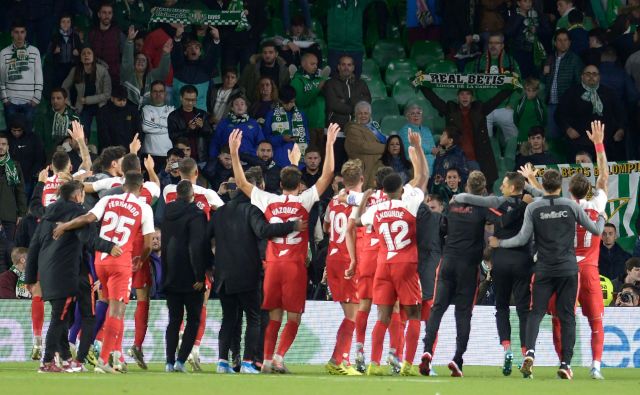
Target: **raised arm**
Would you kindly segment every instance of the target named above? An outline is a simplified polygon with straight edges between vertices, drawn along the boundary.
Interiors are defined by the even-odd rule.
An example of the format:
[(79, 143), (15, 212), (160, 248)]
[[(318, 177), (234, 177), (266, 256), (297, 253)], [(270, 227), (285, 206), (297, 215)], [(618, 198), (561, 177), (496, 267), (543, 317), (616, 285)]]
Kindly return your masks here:
[(422, 149), (420, 133), (412, 132), (410, 128), (408, 131), (408, 135), (411, 146), (409, 149), (409, 154), (414, 170), (414, 178), (410, 181), (410, 185), (420, 189), (424, 192), (426, 188), (427, 181), (429, 177), (429, 170), (424, 151)]
[(68, 132), (72, 139), (76, 141), (79, 147), (82, 161), (80, 168), (88, 172), (91, 171), (92, 162), (89, 150), (87, 145), (85, 141), (85, 137), (84, 130), (82, 124), (78, 121), (74, 120), (71, 125), (72, 127)]
[(601, 235), (604, 229), (604, 226), (606, 222), (606, 214), (602, 212), (599, 214), (598, 219), (595, 223), (591, 220), (586, 212), (575, 201), (571, 200), (571, 205), (574, 212), (577, 222), (581, 225), (588, 231), (594, 235)]
[(525, 189), (533, 196), (543, 196), (543, 188), (536, 178), (536, 176), (538, 169), (532, 166), (531, 163), (527, 163), (518, 170), (518, 173), (525, 177), (533, 189), (539, 190), (537, 192), (528, 190), (525, 185)]
[(242, 131), (239, 129), (234, 129), (229, 137), (229, 143), (230, 153), (232, 160), (233, 173), (237, 187), (250, 198), (254, 187), (254, 185), (247, 181), (245, 174), (240, 161), (239, 150), (242, 140)]
[(149, 176), (149, 180), (154, 183), (159, 187), (160, 187), (160, 181), (156, 173), (154, 168), (155, 164), (153, 159), (151, 155), (147, 155), (147, 156), (144, 160), (144, 165), (146, 169)]
[(453, 196), (451, 201), (464, 204), (469, 204), (482, 207), (495, 208), (499, 207), (506, 199), (504, 197), (490, 196), (480, 196), (467, 193), (462, 193)]
[(608, 179), (609, 177), (607, 159), (603, 142), (605, 126), (601, 121), (597, 120), (592, 122), (591, 123), (591, 131), (585, 131), (589, 138), (594, 143), (597, 159), (598, 176), (596, 182), (596, 188), (601, 189), (607, 194), (608, 192)]
[(327, 136), (325, 160), (323, 164), (322, 174), (315, 184), (315, 186), (319, 196), (321, 196), (324, 192), (331, 184), (333, 180), (333, 175), (335, 163), (334, 162), (334, 145), (340, 128), (338, 124), (333, 123), (329, 125)]

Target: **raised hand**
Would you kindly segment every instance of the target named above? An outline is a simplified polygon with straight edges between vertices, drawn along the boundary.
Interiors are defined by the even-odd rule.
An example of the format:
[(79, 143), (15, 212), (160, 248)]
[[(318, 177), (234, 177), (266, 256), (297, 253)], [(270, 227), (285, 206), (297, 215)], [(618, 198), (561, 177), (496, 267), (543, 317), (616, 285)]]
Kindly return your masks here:
[(218, 29), (212, 26), (210, 28), (210, 33), (215, 42), (220, 40), (220, 34)]
[(130, 25), (128, 29), (127, 39), (130, 41), (134, 41), (138, 33), (138, 32), (133, 25)]
[(229, 137), (229, 143), (230, 153), (235, 154), (233, 153), (238, 154), (242, 139), (242, 131), (239, 129), (234, 129)]
[(131, 153), (137, 154), (139, 151), (141, 147), (141, 142), (138, 137), (139, 135), (140, 134), (136, 133), (132, 141), (129, 146), (130, 152)]
[(411, 145), (412, 146), (416, 148), (421, 148), (421, 137), (419, 133), (413, 132), (410, 127), (408, 130), (408, 135), (409, 141)]
[(84, 129), (82, 125), (79, 121), (74, 120), (71, 125), (71, 129), (68, 129), (68, 133), (71, 138), (76, 141), (84, 141), (85, 136), (84, 131)]
[(173, 48), (173, 41), (172, 39), (168, 39), (163, 46), (163, 52), (166, 54), (170, 54)]
[(294, 144), (291, 150), (288, 150), (288, 157), (291, 164), (295, 166), (299, 166), (298, 165), (302, 156), (300, 149), (298, 145), (299, 144)]
[(50, 166), (48, 166), (39, 172), (38, 178), (38, 182), (40, 182), (45, 183), (48, 177)]
[(521, 169), (517, 171), (524, 177), (528, 179), (532, 177), (535, 177), (538, 171), (538, 169), (534, 167), (531, 163), (527, 163), (519, 168)]
[(146, 159), (145, 157), (144, 160), (144, 165), (146, 169), (150, 171), (152, 169), (154, 169), (155, 163), (151, 155), (147, 155)]
[(337, 136), (340, 131), (341, 130), (339, 125), (335, 123), (331, 123), (328, 128), (327, 135), (327, 144), (333, 145), (335, 143)]
[(604, 134), (605, 126), (600, 120), (596, 120), (591, 122), (591, 131), (587, 130), (586, 133), (590, 140), (595, 144), (602, 144), (604, 139)]

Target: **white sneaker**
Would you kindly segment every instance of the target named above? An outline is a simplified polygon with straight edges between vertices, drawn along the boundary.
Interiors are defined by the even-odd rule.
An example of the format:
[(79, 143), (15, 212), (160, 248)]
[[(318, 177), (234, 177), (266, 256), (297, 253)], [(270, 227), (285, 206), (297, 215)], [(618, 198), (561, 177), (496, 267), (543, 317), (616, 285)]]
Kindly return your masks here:
[(191, 367), (193, 372), (198, 372), (202, 371), (202, 369), (200, 363), (199, 350), (194, 348), (189, 355), (187, 362), (189, 363)]
[(600, 369), (593, 367), (590, 371), (590, 377), (593, 379), (600, 380), (604, 380), (604, 377), (601, 372)]

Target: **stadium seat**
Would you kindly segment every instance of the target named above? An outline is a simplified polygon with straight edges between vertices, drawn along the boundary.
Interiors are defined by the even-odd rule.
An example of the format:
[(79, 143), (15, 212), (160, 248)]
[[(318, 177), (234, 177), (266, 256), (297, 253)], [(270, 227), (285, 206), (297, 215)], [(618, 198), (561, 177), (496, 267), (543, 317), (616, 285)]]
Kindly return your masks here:
[(440, 60), (427, 64), (426, 69), (427, 72), (436, 73), (454, 73), (459, 72), (455, 63), (449, 60)]
[(368, 87), (371, 94), (372, 100), (386, 98), (388, 97), (386, 86), (382, 80), (378, 78), (376, 78), (366, 82)]
[(312, 29), (315, 34), (316, 38), (321, 39), (325, 39), (324, 30), (322, 25), (318, 19), (312, 18)]
[(406, 117), (399, 115), (387, 115), (382, 119), (381, 126), (382, 132), (387, 136), (394, 134), (398, 134), (398, 132), (407, 122)]
[(376, 62), (381, 69), (385, 69), (391, 60), (405, 58), (406, 56), (405, 50), (399, 40), (379, 40), (375, 45), (372, 53), (372, 57)]
[(408, 101), (417, 99), (418, 95), (416, 90), (414, 86), (407, 80), (398, 80), (394, 85), (392, 91), (392, 96), (396, 102), (398, 106), (403, 108)]
[(265, 31), (266, 36), (269, 37), (273, 37), (277, 35), (282, 35), (285, 33), (284, 24), (281, 18), (273, 17), (271, 18), (270, 19), (270, 23)]
[(371, 104), (372, 108), (372, 119), (377, 122), (381, 122), (382, 119), (386, 116), (396, 116), (400, 115), (397, 104), (393, 98), (387, 98), (378, 99), (374, 99)]
[(417, 41), (412, 45), (410, 58), (415, 61), (417, 65), (420, 69), (423, 69), (431, 62), (444, 59), (443, 51), (441, 46), (438, 42), (432, 41)]
[(447, 101), (457, 101), (457, 89), (451, 88), (434, 88), (433, 90), (435, 94), (439, 96), (442, 100)]
[[(415, 102), (420, 105), (423, 109), (423, 124), (429, 127), (434, 135), (434, 140), (436, 134), (441, 134), (444, 129), (446, 124), (446, 120), (439, 113), (428, 101), (421, 101), (419, 100)], [(436, 140), (436, 142), (440, 139)]]
[(368, 82), (374, 79), (381, 79), (380, 71), (376, 62), (372, 59), (366, 59), (363, 61), (361, 78)]
[(398, 60), (392, 60), (388, 65), (386, 69), (385, 76), (385, 82), (388, 87), (392, 87), (396, 81), (401, 80), (409, 80), (415, 75), (418, 70), (415, 62), (409, 59), (400, 59)]

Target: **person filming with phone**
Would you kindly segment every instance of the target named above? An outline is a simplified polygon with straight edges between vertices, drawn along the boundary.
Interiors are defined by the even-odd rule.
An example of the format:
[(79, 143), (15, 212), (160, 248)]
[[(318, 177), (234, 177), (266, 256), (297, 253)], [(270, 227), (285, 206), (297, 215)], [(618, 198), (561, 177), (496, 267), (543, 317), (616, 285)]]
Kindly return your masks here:
[(177, 139), (183, 137), (187, 139), (191, 148), (191, 157), (198, 163), (201, 168), (208, 159), (208, 153), (209, 141), (212, 134), (212, 130), (209, 123), (206, 122), (207, 116), (206, 111), (195, 107), (199, 93), (197, 89), (192, 85), (185, 85), (180, 90), (181, 106), (169, 114), (168, 119), (168, 124), (169, 136), (174, 146)]

